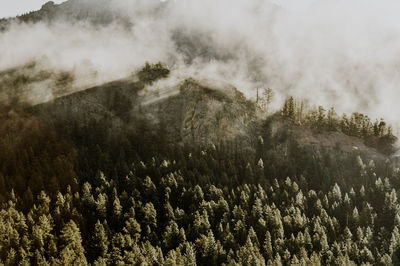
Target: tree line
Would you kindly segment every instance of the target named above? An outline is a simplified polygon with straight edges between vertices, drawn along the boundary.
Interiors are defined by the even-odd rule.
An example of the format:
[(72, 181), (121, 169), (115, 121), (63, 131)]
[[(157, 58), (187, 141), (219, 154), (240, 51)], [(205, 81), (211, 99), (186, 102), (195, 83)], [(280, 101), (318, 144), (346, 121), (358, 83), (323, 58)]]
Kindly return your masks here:
[(350, 115), (344, 114), (340, 117), (332, 106), (328, 111), (322, 106), (312, 108), (308, 108), (304, 102), (297, 102), (293, 97), (289, 97), (285, 102), (281, 111), (281, 114), (284, 118), (289, 120), (298, 125), (304, 125), (317, 130), (320, 132), (325, 131), (334, 131), (341, 132), (349, 136), (353, 136), (362, 139), (366, 145), (373, 147), (385, 154), (390, 154), (394, 152), (393, 145), (397, 140), (397, 138), (393, 133), (392, 126), (386, 123), (383, 118), (372, 122), (368, 116), (364, 114), (356, 112)]

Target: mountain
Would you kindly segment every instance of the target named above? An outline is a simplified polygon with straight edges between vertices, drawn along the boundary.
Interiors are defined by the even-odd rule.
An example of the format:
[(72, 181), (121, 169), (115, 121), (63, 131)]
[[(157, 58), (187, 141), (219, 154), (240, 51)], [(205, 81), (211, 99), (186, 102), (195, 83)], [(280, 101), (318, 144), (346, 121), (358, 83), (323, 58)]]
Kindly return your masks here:
[[(198, 144), (215, 144), (225, 141), (240, 141), (242, 145), (250, 147), (256, 140), (258, 131), (266, 117), (255, 103), (249, 100), (239, 91), (228, 84), (219, 84), (215, 81), (187, 79), (186, 80), (169, 82), (167, 78), (169, 71), (165, 69), (165, 74), (148, 79), (144, 73), (153, 71), (150, 67), (155, 67), (155, 73), (164, 71), (163, 65), (149, 65), (135, 76), (98, 86), (57, 98), (46, 103), (33, 106), (34, 114), (40, 117), (50, 124), (54, 124), (71, 119), (82, 125), (87, 124), (92, 120), (101, 121), (107, 121), (109, 127), (114, 131), (135, 130), (135, 123), (140, 119), (146, 119), (154, 128), (162, 127), (167, 140), (173, 143)], [(375, 159), (383, 159), (387, 156), (377, 151), (372, 147), (365, 144), (362, 139), (349, 136), (336, 130), (316, 131), (304, 126), (294, 126), (287, 122), (280, 116), (275, 115), (270, 118), (272, 122), (271, 127), (275, 133), (281, 130), (287, 131), (301, 146), (310, 146), (318, 150), (334, 150), (346, 153), (351, 153), (356, 150), (365, 153)]]
[[(149, 64), (133, 76), (60, 97), (48, 102), (25, 108), (27, 112), (39, 119), (72, 145), (78, 152), (78, 162), (77, 172), (85, 179), (90, 179), (96, 175), (97, 169), (101, 169), (106, 175), (122, 175), (127, 172), (127, 164), (120, 165), (121, 161), (128, 163), (135, 160), (138, 156), (149, 159), (152, 150), (167, 156), (171, 156), (171, 148), (177, 145), (190, 150), (231, 147), (227, 154), (238, 153), (252, 162), (264, 157), (273, 162), (264, 170), (274, 176), (279, 172), (281, 176), (304, 175), (311, 179), (318, 179), (320, 173), (313, 168), (314, 161), (321, 161), (319, 167), (333, 170), (331, 179), (344, 184), (350, 182), (346, 176), (352, 176), (355, 169), (343, 166), (358, 156), (379, 165), (389, 164), (396, 168), (397, 158), (393, 156), (395, 137), (385, 130), (381, 137), (372, 134), (373, 126), (369, 121), (370, 136), (350, 133), (363, 126), (367, 122), (356, 122), (354, 114), (349, 121), (335, 118), (335, 127), (328, 127), (328, 116), (322, 120), (313, 117), (313, 110), (303, 114), (304, 118), (302, 124), (284, 115), (285, 111), (267, 114), (254, 102), (249, 100), (235, 88), (229, 85), (210, 80), (185, 79), (178, 82), (162, 64)], [(295, 115), (301, 109), (299, 104), (295, 109)], [(343, 128), (344, 123), (348, 123), (348, 129)], [(326, 180), (324, 187), (332, 184)], [(386, 141), (387, 137), (394, 139)]]
[[(362, 113), (338, 115), (334, 108), (308, 106), (305, 102), (288, 96), (280, 109), (272, 109), (275, 99), (273, 89), (257, 89), (257, 99), (251, 99), (229, 82), (208, 78), (189, 76), (181, 69), (171, 69), (162, 63), (148, 63), (130, 75), (108, 82), (77, 86), (77, 74), (95, 78), (99, 73), (84, 73), (64, 71), (45, 63), (47, 58), (0, 71), (0, 264), (9, 265), (289, 265), (398, 265), (400, 261), (400, 204), (398, 198), (400, 187), (399, 161), (396, 152), (397, 139), (390, 125), (382, 119), (374, 121)], [(108, 1), (71, 0), (59, 5), (49, 2), (40, 9), (15, 19), (27, 22), (61, 23), (65, 20), (93, 24), (95, 28), (113, 21), (128, 25), (122, 11)], [(195, 32), (176, 31), (173, 39), (182, 53), (182, 62), (195, 63), (198, 57), (211, 61), (216, 58), (229, 62), (231, 55), (216, 53), (208, 46), (210, 41)], [(156, 1), (147, 10), (152, 15), (162, 12), (163, 3)]]
[[(111, 8), (110, 1), (104, 0), (99, 1), (85, 0), (70, 0), (57, 5), (53, 1), (49, 1), (42, 6), (40, 10), (34, 11), (12, 18), (3, 21), (4, 25), (15, 20), (20, 21), (25, 23), (46, 22), (50, 23), (59, 20), (83, 21), (93, 19), (93, 22), (100, 23), (110, 23), (112, 20), (111, 14), (112, 14)], [(110, 11), (106, 12), (107, 8)]]
[[(124, 5), (119, 5), (117, 1), (107, 0), (69, 0), (59, 4), (55, 4), (53, 1), (49, 1), (43, 5), (40, 10), (34, 11), (12, 18), (0, 20), (0, 29), (6, 29), (12, 22), (33, 23), (40, 22), (44, 23), (67, 22), (65, 21), (76, 23), (82, 22), (83, 23), (90, 23), (94, 25), (103, 26), (115, 22), (130, 26), (131, 20), (124, 9)], [(152, 3), (153, 6), (163, 6), (162, 2), (155, 0), (147, 1)], [(153, 10), (155, 16), (157, 13), (157, 9)]]
[[(201, 265), (214, 265), (236, 261), (245, 264), (265, 265), (265, 259), (278, 261), (278, 241), (289, 244), (294, 234), (316, 235), (320, 217), (334, 220), (335, 224), (319, 231), (323, 237), (336, 231), (342, 236), (359, 224), (390, 228), (396, 213), (391, 205), (382, 204), (391, 194), (378, 194), (380, 190), (391, 191), (399, 179), (394, 160), (371, 146), (363, 138), (348, 135), (337, 129), (327, 130), (328, 117), (308, 124), (296, 122), (284, 107), (281, 112), (267, 113), (232, 86), (211, 80), (175, 79), (162, 64), (149, 64), (133, 76), (58, 97), (47, 102), (24, 107), (20, 110), (4, 109), (5, 128), (22, 127), (19, 145), (4, 143), (4, 150), (12, 149), (17, 154), (5, 162), (4, 169), (13, 169), (14, 160), (18, 165), (30, 165), (31, 171), (18, 171), (18, 180), (28, 179), (27, 184), (10, 182), (13, 171), (1, 170), (8, 175), (0, 181), (14, 189), (9, 195), (10, 203), (36, 217), (31, 226), (36, 226), (44, 213), (55, 218), (49, 234), (63, 251), (59, 253), (55, 251), (43, 256), (48, 261), (68, 263), (71, 258), (82, 262), (117, 261), (135, 264), (141, 261), (164, 264), (170, 259), (181, 265), (191, 261)], [(339, 253), (336, 258), (324, 258), (320, 240), (303, 240), (312, 244), (303, 255), (299, 255), (296, 244), (287, 251), (296, 255), (285, 260), (291, 261), (298, 256), (305, 261), (320, 260), (330, 261), (345, 260)], [(66, 229), (77, 238), (73, 254), (66, 255)], [(371, 258), (363, 259), (358, 248), (350, 252), (353, 261), (375, 261)], [(378, 236), (382, 230), (368, 227), (371, 235), (376, 235), (377, 243), (385, 243), (385, 238)], [(217, 240), (217, 251), (210, 255), (205, 247)], [(180, 252), (182, 259), (173, 258), (163, 253)], [(35, 195), (44, 190), (38, 197), (38, 207), (32, 206)], [(115, 243), (120, 235), (132, 242)], [(237, 255), (228, 255), (226, 250), (236, 248)], [(158, 258), (147, 255), (148, 251), (159, 252)], [(66, 184), (46, 176), (60, 176)], [(36, 249), (40, 243), (26, 246), (27, 250)], [(19, 229), (21, 235), (31, 238), (35, 237)], [(24, 146), (33, 152), (24, 155)], [(383, 172), (391, 178), (382, 181)], [(121, 248), (126, 256), (117, 257)], [(333, 235), (328, 244), (333, 249)], [(269, 241), (275, 241), (270, 251)], [(31, 263), (39, 259), (28, 257)], [(386, 213), (381, 217), (377, 216), (380, 211)], [(8, 133), (14, 136), (18, 129)], [(377, 255), (382, 260), (388, 256)], [(13, 246), (4, 245), (9, 251)], [(54, 245), (47, 241), (44, 246)], [(380, 251), (387, 252), (383, 246)]]
[(255, 105), (233, 86), (219, 87), (210, 87), (207, 82), (188, 79), (173, 85), (169, 88), (162, 87), (158, 90), (147, 87), (141, 80), (137, 81), (133, 78), (129, 78), (122, 80), (116, 81), (58, 98), (52, 101), (42, 104), (33, 107), (34, 113), (45, 120), (51, 123), (72, 119), (81, 124), (87, 123), (93, 119), (100, 121), (108, 121), (112, 129), (116, 131), (134, 129), (136, 120), (144, 118), (151, 124), (164, 127), (166, 137), (171, 142), (208, 144), (234, 140), (240, 138), (249, 143), (253, 125), (257, 121)]

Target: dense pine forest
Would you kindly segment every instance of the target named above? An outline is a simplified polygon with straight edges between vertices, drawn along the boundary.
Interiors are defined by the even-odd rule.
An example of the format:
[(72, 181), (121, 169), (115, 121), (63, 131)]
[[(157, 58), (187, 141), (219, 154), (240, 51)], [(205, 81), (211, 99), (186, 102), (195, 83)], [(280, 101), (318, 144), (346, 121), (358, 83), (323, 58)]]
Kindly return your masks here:
[[(144, 118), (134, 118), (134, 128), (115, 132), (107, 119), (94, 118), (84, 124), (72, 118), (54, 123), (49, 123), (37, 116), (33, 108), (2, 107), (0, 129), (1, 135), (0, 148), (0, 261), (6, 265), (255, 265), (396, 265), (400, 263), (400, 205), (397, 197), (400, 186), (400, 173), (395, 156), (382, 155), (372, 159), (368, 151), (356, 150), (346, 152), (339, 150), (327, 150), (299, 143), (293, 133), (296, 128), (309, 128), (320, 135), (333, 131), (359, 139), (386, 154), (392, 154), (396, 138), (384, 121), (371, 123), (367, 116), (356, 114), (340, 119), (331, 112), (326, 116), (322, 108), (301, 113), (301, 109), (293, 98), (288, 98), (280, 112), (266, 114), (254, 128), (251, 145), (240, 140), (222, 140), (218, 143), (185, 143), (172, 141), (165, 135), (167, 125), (163, 123), (155, 125)], [(169, 74), (161, 65), (147, 65), (140, 73), (140, 84), (150, 83)], [(124, 97), (114, 97), (117, 104)]]

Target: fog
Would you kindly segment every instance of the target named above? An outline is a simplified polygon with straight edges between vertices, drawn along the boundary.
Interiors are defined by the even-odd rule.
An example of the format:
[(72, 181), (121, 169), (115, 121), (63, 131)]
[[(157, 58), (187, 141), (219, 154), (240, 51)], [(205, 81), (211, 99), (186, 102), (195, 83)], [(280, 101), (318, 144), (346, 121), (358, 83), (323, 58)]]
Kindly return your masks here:
[(43, 62), (40, 67), (74, 72), (75, 76), (74, 89), (82, 89), (92, 85), (125, 77), (140, 68), (146, 62), (163, 62), (168, 65), (177, 81), (191, 76), (201, 79), (209, 79), (229, 83), (236, 87), (250, 97), (254, 97), (256, 88), (269, 87), (276, 92), (275, 108), (279, 106), (284, 98), (291, 95), (317, 105), (334, 106), (338, 112), (363, 112), (374, 118), (383, 117), (396, 125), (400, 124), (400, 108), (396, 108), (400, 93), (400, 18), (398, 14), (400, 2), (391, 0), (300, 0), (296, 1), (236, 0), (180, 0), (172, 1), (74, 0), (71, 5), (95, 5), (96, 14), (112, 13), (112, 22), (98, 24), (62, 18), (47, 22), (32, 24), (13, 23), (8, 29), (0, 34), (0, 71), (34, 60)]

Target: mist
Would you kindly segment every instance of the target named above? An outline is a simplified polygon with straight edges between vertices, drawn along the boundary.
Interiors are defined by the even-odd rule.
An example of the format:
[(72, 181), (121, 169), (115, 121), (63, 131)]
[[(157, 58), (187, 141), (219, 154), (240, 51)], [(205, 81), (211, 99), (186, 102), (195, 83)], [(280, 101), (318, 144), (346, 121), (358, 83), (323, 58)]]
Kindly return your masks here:
[[(80, 90), (93, 85), (126, 77), (138, 70), (147, 62), (164, 62), (171, 70), (172, 76), (178, 82), (188, 77), (213, 80), (233, 85), (250, 98), (254, 97), (256, 88), (272, 88), (275, 93), (275, 108), (279, 107), (283, 100), (290, 95), (316, 105), (334, 106), (338, 112), (363, 112), (374, 118), (383, 117), (395, 125), (400, 125), (400, 109), (393, 108), (400, 97), (400, 19), (398, 13), (400, 2), (389, 0), (345, 0), (301, 1), (227, 0), (135, 1), (112, 0), (108, 1), (74, 0), (71, 5), (78, 5), (81, 1), (103, 15), (111, 13), (113, 18), (110, 23), (95, 24), (88, 22), (71, 20), (65, 17), (53, 21), (28, 24), (15, 22), (7, 30), (0, 33), (0, 71), (19, 66), (31, 61), (41, 62), (37, 67), (59, 71), (68, 71), (74, 74), (73, 90)], [(40, 86), (34, 86), (33, 95), (43, 95)], [(52, 98), (47, 95), (42, 101)]]

